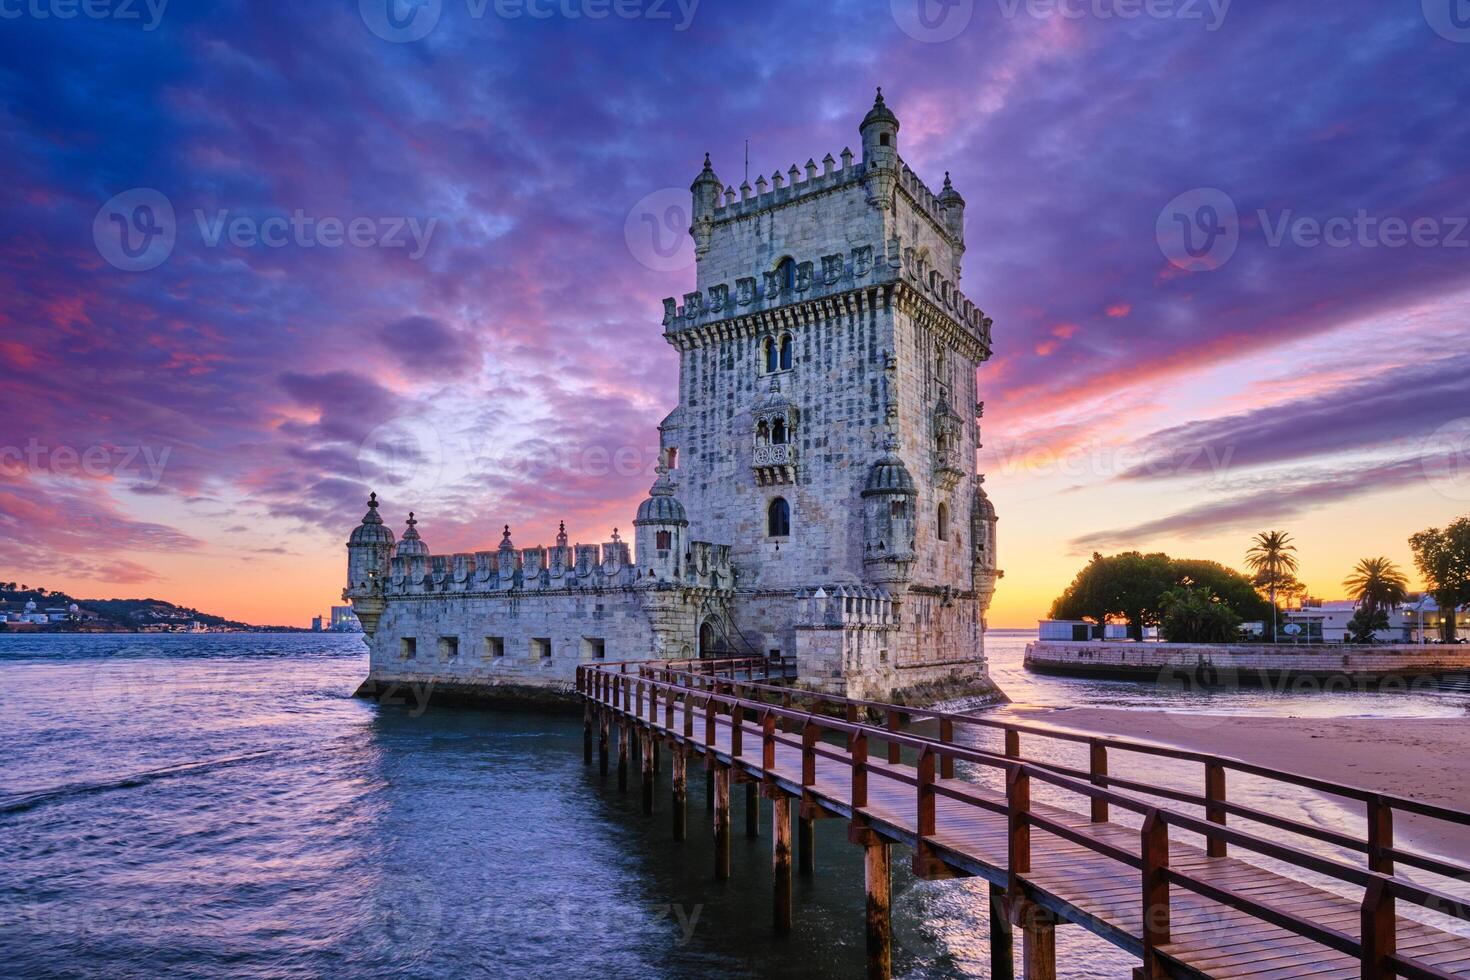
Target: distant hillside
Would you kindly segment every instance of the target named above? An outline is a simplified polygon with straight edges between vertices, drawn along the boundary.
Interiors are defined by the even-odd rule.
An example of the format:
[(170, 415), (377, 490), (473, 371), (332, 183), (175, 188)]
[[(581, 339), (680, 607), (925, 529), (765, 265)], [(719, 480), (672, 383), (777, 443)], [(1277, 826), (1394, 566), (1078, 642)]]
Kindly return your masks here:
[(34, 601), (38, 612), (54, 609), (68, 610), (72, 604), (78, 607), (78, 612), (65, 623), (55, 624), (62, 628), (67, 628), (133, 631), (145, 629), (175, 628), (184, 629), (194, 622), (207, 629), (249, 631), (294, 631), (298, 628), (274, 626), (258, 626), (231, 620), (155, 598), (131, 599), (93, 599), (77, 598), (63, 592), (11, 582), (0, 582), (0, 612), (15, 614), (22, 612), (28, 602)]

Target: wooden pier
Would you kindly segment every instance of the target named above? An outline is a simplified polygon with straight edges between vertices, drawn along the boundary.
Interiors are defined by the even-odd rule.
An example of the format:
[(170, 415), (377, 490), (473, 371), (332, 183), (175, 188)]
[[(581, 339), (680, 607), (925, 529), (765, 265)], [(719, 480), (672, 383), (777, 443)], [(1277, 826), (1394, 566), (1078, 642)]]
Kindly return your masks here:
[[(891, 862), (895, 843), (909, 849), (915, 874), (923, 879), (984, 878), (989, 882), (992, 977), (1013, 977), (1012, 932), (1021, 933), (1024, 977), (1055, 977), (1055, 928), (1073, 923), (1140, 958), (1134, 977), (1435, 978), (1470, 976), (1470, 939), (1397, 914), (1412, 905), (1470, 922), (1465, 899), (1405, 879), (1403, 867), (1470, 883), (1470, 869), (1395, 846), (1393, 815), (1406, 812), (1470, 827), (1470, 814), (1206, 754), (957, 714), (813, 694), (788, 686), (789, 663), (753, 660), (587, 664), (578, 670), (577, 687), (585, 702), (584, 760), (608, 772), (611, 741), (616, 734), (619, 787), (627, 789), (629, 765), (639, 763), (644, 813), (653, 813), (657, 753), (665, 747), (672, 756), (673, 839), (685, 839), (688, 764), (701, 760), (711, 776), (716, 878), (730, 877), (730, 794), (732, 783), (772, 801), (773, 929), (791, 929), (793, 861), (810, 873), (812, 820), (846, 819), (849, 842), (864, 849), (868, 975), (891, 976)], [(1349, 835), (1230, 802), (1226, 790), (1228, 773), (1246, 774), (1362, 803), (1365, 833)], [(1109, 770), (1110, 752), (1168, 758), (1202, 765), (1200, 793), (1162, 787)], [(1088, 747), (1088, 768), (1073, 768), (1023, 755), (1021, 736), (1081, 743)], [(1003, 730), (1003, 753), (956, 745), (954, 733), (965, 725)], [(1005, 789), (990, 789), (957, 775), (957, 767), (1003, 773)], [(1079, 799), (1078, 810), (1033, 801), (1033, 785)], [(1303, 847), (1293, 836), (1363, 856), (1353, 863)], [(1269, 859), (1284, 871), (1269, 870), (1230, 854), (1231, 849)], [(905, 729), (913, 721), (934, 721), (938, 732), (924, 736)], [(1113, 810), (1135, 813), (1141, 829), (1111, 820)], [(792, 847), (792, 814), (797, 818), (797, 848)]]

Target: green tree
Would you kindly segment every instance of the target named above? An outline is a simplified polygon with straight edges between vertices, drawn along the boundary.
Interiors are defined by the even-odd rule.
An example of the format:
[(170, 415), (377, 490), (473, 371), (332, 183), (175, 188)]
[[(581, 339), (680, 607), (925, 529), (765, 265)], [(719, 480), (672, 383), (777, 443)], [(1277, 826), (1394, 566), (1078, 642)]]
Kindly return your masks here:
[(1410, 536), (1409, 543), (1414, 553), (1415, 564), (1440, 609), (1442, 637), (1447, 643), (1455, 638), (1457, 607), (1470, 602), (1470, 517), (1462, 517), (1452, 522), (1443, 529), (1430, 528)]
[(1359, 601), (1368, 614), (1368, 618), (1381, 611), (1385, 613), (1403, 603), (1407, 595), (1408, 580), (1396, 564), (1385, 557), (1361, 559), (1343, 583), (1350, 597)]
[(1277, 632), (1276, 594), (1279, 588), (1288, 576), (1294, 576), (1299, 568), (1294, 553), (1296, 549), (1288, 533), (1279, 531), (1258, 532), (1246, 556), (1246, 563), (1254, 573), (1256, 584), (1267, 591), (1272, 610), (1272, 629), (1271, 640), (1275, 643)]
[(1110, 618), (1122, 618), (1127, 624), (1130, 637), (1141, 640), (1144, 628), (1158, 624), (1158, 598), (1173, 582), (1171, 558), (1161, 553), (1147, 555), (1134, 551), (1106, 557), (1096, 553), (1052, 606), (1051, 617), (1057, 619), (1089, 619), (1102, 624)]
[(1162, 594), (1159, 601), (1161, 613), (1160, 629), (1165, 639), (1171, 642), (1227, 642), (1237, 638), (1241, 619), (1236, 613), (1208, 588), (1187, 581)]
[(1199, 559), (1175, 559), (1172, 563), (1172, 578), (1175, 585), (1194, 584), (1205, 588), (1244, 620), (1264, 621), (1271, 618), (1273, 608), (1259, 592), (1250, 578), (1217, 562)]

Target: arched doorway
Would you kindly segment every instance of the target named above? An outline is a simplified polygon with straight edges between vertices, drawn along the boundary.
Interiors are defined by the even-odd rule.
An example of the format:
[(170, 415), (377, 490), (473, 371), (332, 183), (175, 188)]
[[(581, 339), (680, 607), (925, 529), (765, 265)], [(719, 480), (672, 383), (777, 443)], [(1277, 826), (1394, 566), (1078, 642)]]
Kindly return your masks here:
[(703, 620), (698, 633), (698, 655), (700, 659), (720, 658), (727, 655), (727, 648), (724, 635), (713, 618)]

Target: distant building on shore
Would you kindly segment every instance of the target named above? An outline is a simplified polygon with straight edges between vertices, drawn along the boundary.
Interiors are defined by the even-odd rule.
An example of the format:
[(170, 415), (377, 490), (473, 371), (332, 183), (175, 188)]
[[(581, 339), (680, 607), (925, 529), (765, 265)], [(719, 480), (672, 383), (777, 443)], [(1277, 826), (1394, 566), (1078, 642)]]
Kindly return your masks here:
[[(1377, 642), (1428, 643), (1438, 642), (1441, 636), (1441, 613), (1434, 598), (1428, 594), (1414, 597), (1408, 602), (1388, 612), (1388, 629), (1376, 631), (1374, 638)], [(1362, 604), (1355, 600), (1326, 601), (1307, 599), (1301, 608), (1285, 611), (1285, 623), (1300, 625), (1302, 639), (1310, 638), (1315, 641), (1340, 642), (1350, 635), (1349, 624)], [(1462, 607), (1457, 613), (1456, 635), (1460, 640), (1470, 639), (1470, 607)]]
[(362, 632), (362, 626), (351, 605), (340, 605), (330, 607), (330, 630), (338, 632)]
[(324, 620), (320, 614), (311, 619), (311, 630), (314, 632), (322, 632)]

